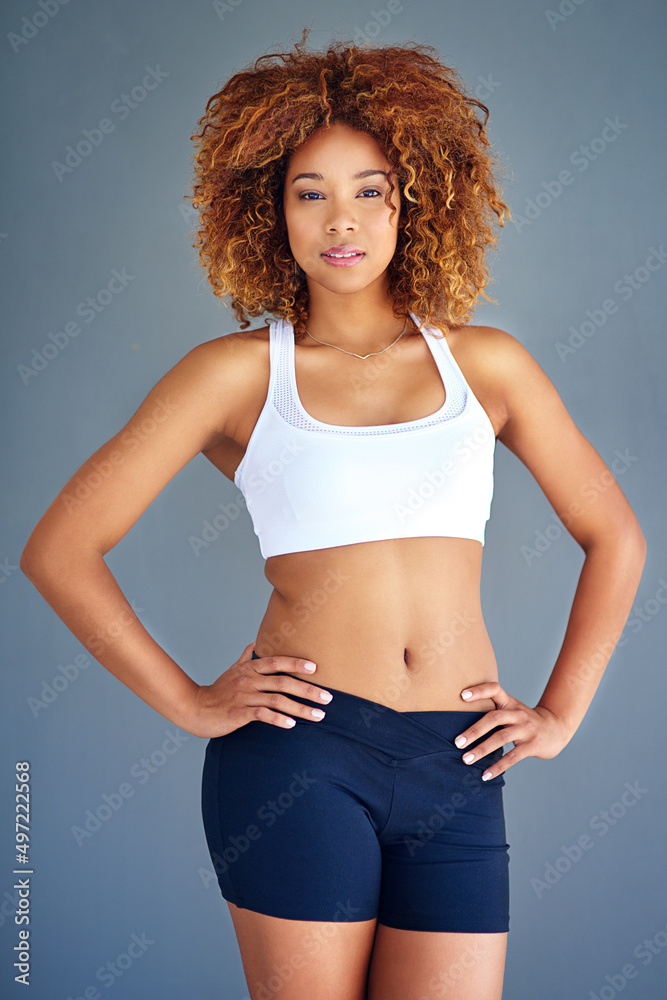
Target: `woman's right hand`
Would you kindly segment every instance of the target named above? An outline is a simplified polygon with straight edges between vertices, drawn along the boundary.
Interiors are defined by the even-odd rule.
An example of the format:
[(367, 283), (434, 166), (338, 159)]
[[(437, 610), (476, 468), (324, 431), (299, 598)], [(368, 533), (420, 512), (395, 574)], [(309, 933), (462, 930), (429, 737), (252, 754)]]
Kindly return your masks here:
[(205, 738), (225, 735), (252, 721), (260, 721), (283, 728), (292, 728), (295, 724), (295, 716), (317, 722), (323, 716), (314, 716), (312, 707), (290, 699), (287, 694), (297, 695), (323, 707), (331, 701), (332, 695), (320, 687), (286, 674), (274, 675), (276, 671), (300, 671), (312, 676), (313, 671), (306, 669), (305, 664), (311, 662), (301, 658), (279, 654), (253, 659), (254, 641), (245, 648), (237, 661), (211, 684), (200, 686), (196, 693), (192, 724), (186, 728), (194, 735)]

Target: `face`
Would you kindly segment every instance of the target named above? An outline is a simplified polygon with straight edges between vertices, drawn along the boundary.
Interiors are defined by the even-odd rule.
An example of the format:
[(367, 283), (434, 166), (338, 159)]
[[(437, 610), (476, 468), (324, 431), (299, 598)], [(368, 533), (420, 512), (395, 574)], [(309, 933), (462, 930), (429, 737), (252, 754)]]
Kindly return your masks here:
[[(328, 128), (322, 126), (291, 155), (286, 176), (283, 203), (290, 247), (295, 260), (306, 273), (310, 290), (313, 282), (335, 292), (351, 292), (360, 290), (375, 282), (381, 281), (396, 249), (400, 200), (396, 175), (392, 175), (392, 203), (397, 209), (390, 223), (391, 208), (385, 204), (385, 196), (390, 187), (387, 175), (391, 173), (391, 166), (377, 142), (370, 136), (340, 122)], [(325, 256), (331, 247), (361, 252), (348, 257)]]

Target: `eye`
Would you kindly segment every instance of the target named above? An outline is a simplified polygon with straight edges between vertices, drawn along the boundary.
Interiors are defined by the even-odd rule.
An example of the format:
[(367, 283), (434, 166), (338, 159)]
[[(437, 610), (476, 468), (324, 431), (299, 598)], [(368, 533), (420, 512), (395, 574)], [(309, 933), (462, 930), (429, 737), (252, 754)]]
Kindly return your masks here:
[[(299, 200), (304, 200), (308, 201), (311, 200), (310, 196), (313, 195), (316, 200), (322, 197), (319, 193), (313, 192), (304, 192), (299, 195)], [(360, 193), (363, 195), (370, 193), (379, 197), (381, 196), (381, 192), (376, 189), (365, 189)], [(364, 200), (374, 200), (372, 199), (361, 199)]]

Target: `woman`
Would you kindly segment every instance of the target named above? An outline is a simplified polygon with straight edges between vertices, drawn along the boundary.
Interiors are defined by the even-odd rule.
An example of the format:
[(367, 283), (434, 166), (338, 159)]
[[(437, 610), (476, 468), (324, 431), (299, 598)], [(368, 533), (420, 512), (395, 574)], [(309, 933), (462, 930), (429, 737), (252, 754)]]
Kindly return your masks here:
[[(302, 50), (306, 32), (294, 51), (261, 58), (209, 100), (197, 139), (195, 202), (201, 213), (200, 256), (216, 294), (229, 294), (242, 330), (196, 346), (158, 382), (126, 426), (83, 465), (46, 512), (26, 544), (21, 567), (82, 643), (101, 633), (112, 637), (94, 651), (101, 664), (173, 724), (208, 740), (202, 790), (205, 831), (223, 895), (229, 905), (252, 998), (410, 1000), (427, 996), (495, 1000), (501, 996), (508, 927), (508, 856), (501, 795), (507, 770), (526, 757), (553, 758), (573, 737), (591, 701), (635, 596), (645, 557), (645, 541), (632, 511), (600, 456), (574, 425), (551, 382), (524, 348), (503, 329), (465, 325), (488, 279), (484, 258), (507, 211), (498, 191), (480, 104), (426, 46), (358, 48), (340, 43), (319, 54)], [(199, 451), (242, 489), (274, 589), (254, 640), (211, 685), (197, 683), (146, 633), (102, 558), (120, 540), (169, 480)], [(586, 554), (564, 640), (541, 699), (533, 708), (503, 690), (480, 607), (480, 577), (485, 524), (489, 514), (496, 438), (523, 461)], [(111, 470), (82, 503), (71, 504), (77, 475), (85, 479), (101, 463)], [(278, 320), (245, 333), (249, 317), (269, 312)], [(148, 417), (151, 434), (131, 435)]]

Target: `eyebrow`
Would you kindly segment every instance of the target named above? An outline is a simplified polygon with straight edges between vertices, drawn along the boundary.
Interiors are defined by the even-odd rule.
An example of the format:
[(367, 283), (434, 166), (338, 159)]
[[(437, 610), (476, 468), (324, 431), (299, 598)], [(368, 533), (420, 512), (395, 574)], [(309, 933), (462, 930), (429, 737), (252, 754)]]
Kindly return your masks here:
[[(368, 169), (353, 175), (352, 179), (355, 180), (360, 179), (378, 174), (384, 176), (388, 181), (389, 173), (378, 169)], [(294, 183), (300, 179), (310, 179), (323, 181), (324, 177), (318, 173), (299, 173), (291, 182)]]

